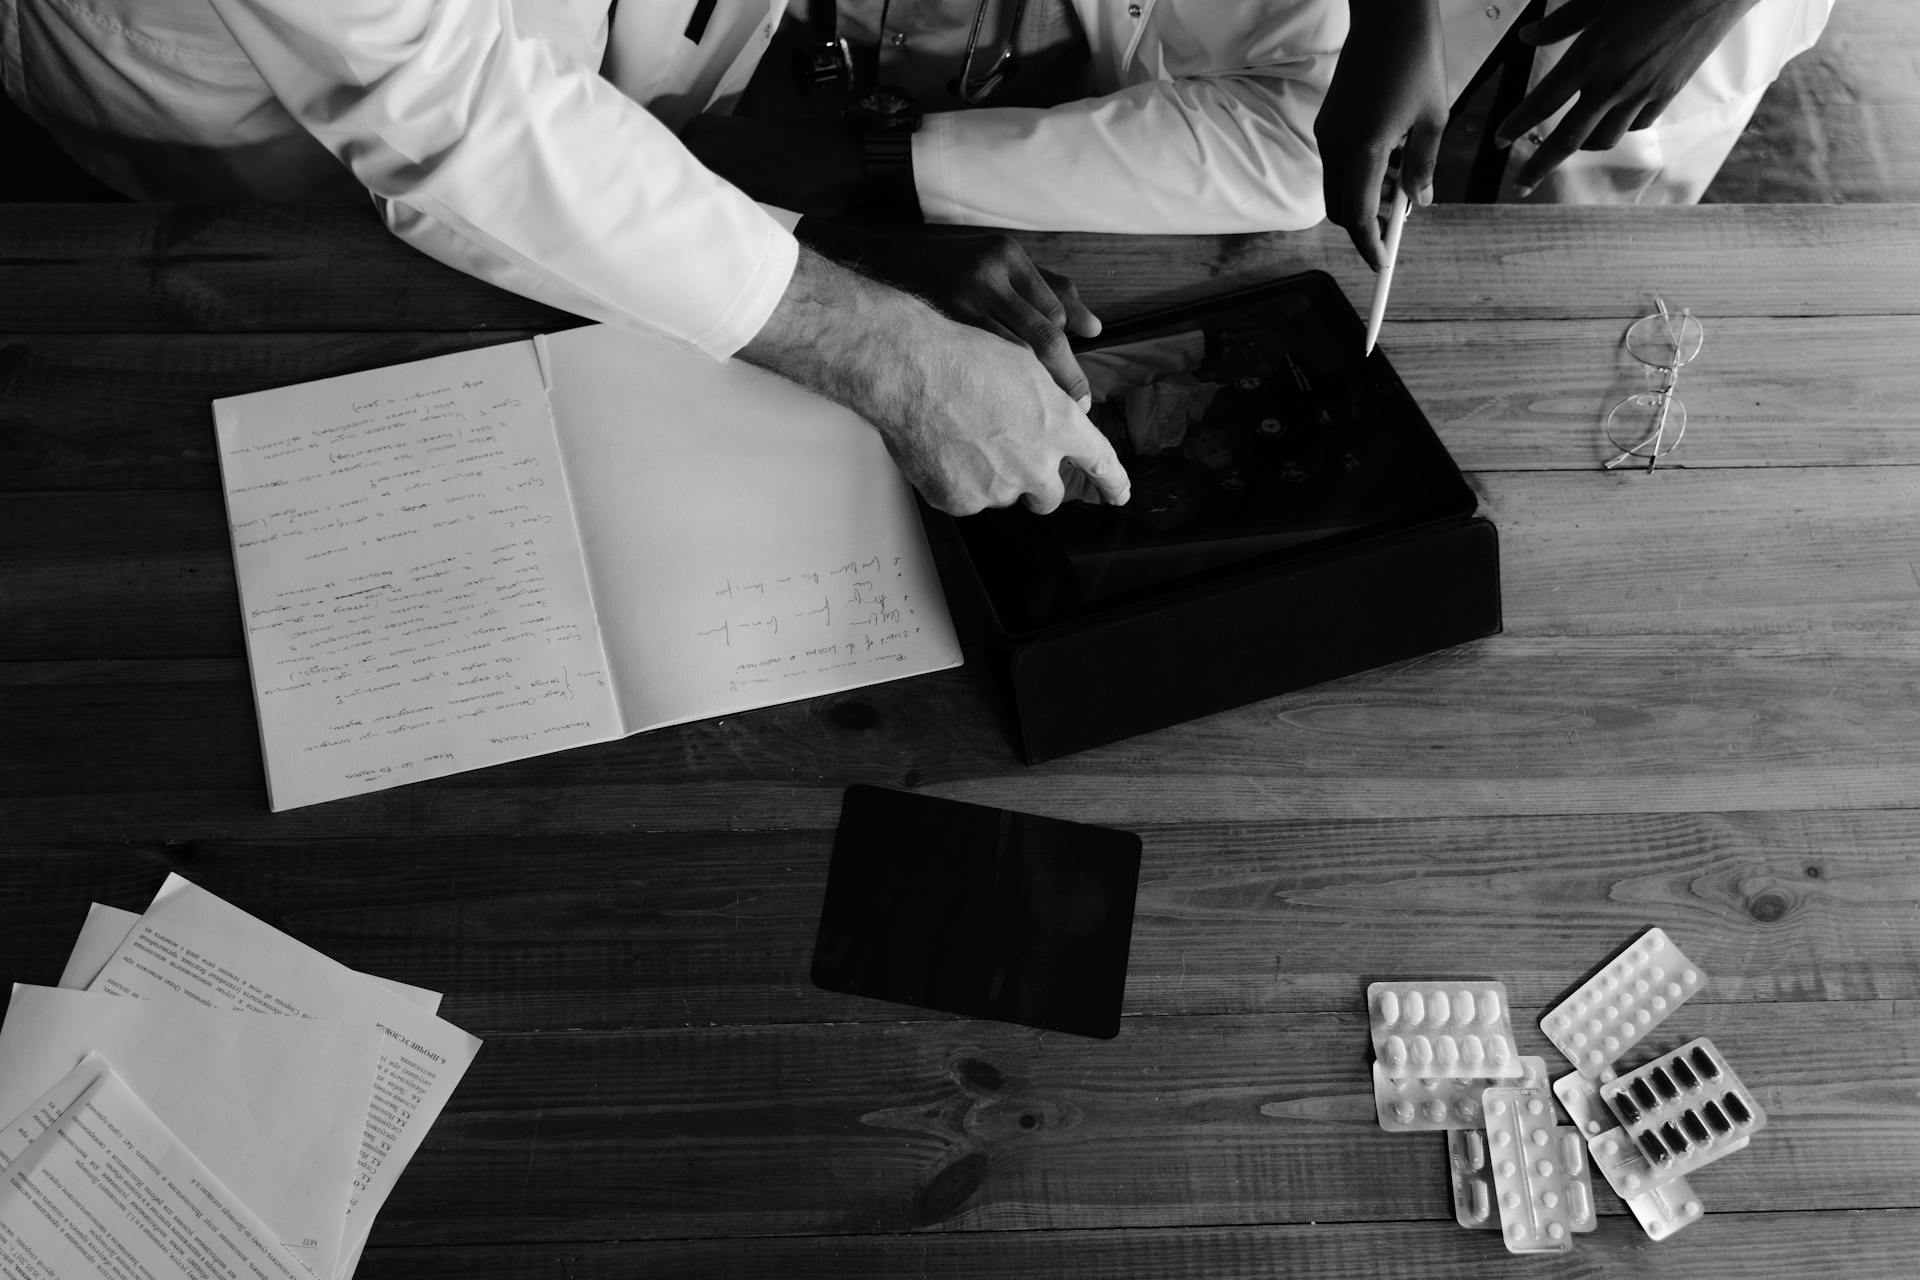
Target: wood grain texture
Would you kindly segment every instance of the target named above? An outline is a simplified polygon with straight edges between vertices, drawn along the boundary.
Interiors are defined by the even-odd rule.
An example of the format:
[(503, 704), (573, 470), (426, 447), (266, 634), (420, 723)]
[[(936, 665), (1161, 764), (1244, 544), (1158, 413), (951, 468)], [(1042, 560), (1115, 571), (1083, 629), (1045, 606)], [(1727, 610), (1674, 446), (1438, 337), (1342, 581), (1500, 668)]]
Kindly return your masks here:
[[(991, 1231), (1424, 1219), (1453, 1224), (1443, 1137), (1384, 1133), (1374, 1117), (1363, 1015), (1130, 1018), (1118, 1040), (1101, 1042), (981, 1023), (877, 1023), (496, 1036), (421, 1155), (417, 1191), (398, 1190), (382, 1214), (388, 1227), (419, 1243), (895, 1232), (927, 1227)], [(1682, 1007), (1667, 1026), (1714, 1040), (1768, 1115), (1767, 1129), (1722, 1167), (1702, 1170), (1696, 1190), (1712, 1212), (1761, 1212), (1789, 1201), (1805, 1212), (1909, 1207), (1911, 1188), (1885, 1178), (1920, 1142), (1920, 1037), (1887, 1005), (1854, 1003)], [(646, 1105), (599, 1106), (595, 1093), (626, 1094), (645, 1081)], [(435, 1184), (463, 1186), (462, 1204), (441, 1203), (422, 1193)], [(561, 1063), (574, 1086), (563, 1103), (550, 1085)], [(1625, 1213), (1603, 1187), (1596, 1198), (1603, 1214)], [(1872, 1129), (1855, 1119), (1862, 1105), (1878, 1113)]]
[[(1125, 1006), (1129, 1016), (1349, 1013), (1363, 1005), (1366, 982), (1405, 973), (1495, 974), (1517, 1007), (1548, 1008), (1651, 923), (1663, 923), (1711, 980), (1699, 1004), (1920, 1000), (1920, 814), (1904, 809), (1339, 820), (1173, 822), (1139, 827), (1145, 844)], [(469, 804), (467, 826), (424, 801), (414, 834), (364, 813), (319, 837), (284, 831), (278, 818), (237, 834), (165, 838), (161, 822), (138, 834), (54, 830), (17, 808), (10, 814), (17, 859), (33, 861), (56, 911), (22, 900), (0, 910), (0, 922), (35, 962), (17, 980), (53, 982), (88, 893), (136, 910), (167, 871), (178, 871), (352, 966), (448, 991), (461, 1019), (484, 1035), (531, 1027), (585, 1029), (926, 1020), (924, 1012), (821, 992), (807, 978), (839, 801), (835, 787), (798, 794), (786, 829), (686, 832), (598, 829), (579, 819), (549, 832), (529, 831), (503, 807)], [(566, 808), (606, 810), (579, 793), (557, 797)]]
[[(13, 490), (218, 488), (209, 400), (527, 337), (524, 331), (435, 334), (0, 335), (0, 472)], [(1920, 434), (1911, 429), (1911, 406), (1920, 402), (1920, 365), (1888, 354), (1920, 350), (1920, 317), (1846, 316), (1773, 320), (1707, 315), (1708, 340), (1700, 358), (1683, 371), (1679, 391), (1689, 413), (1686, 441), (1668, 463), (1681, 468), (1920, 465)], [(1611, 405), (1645, 386), (1644, 369), (1621, 348), (1625, 328), (1640, 311), (1631, 306), (1608, 319), (1421, 321), (1395, 316), (1381, 346), (1460, 466), (1469, 471), (1594, 470), (1612, 453), (1602, 428)]]
[[(1485, 511), (1500, 529), (1503, 608), (1507, 637), (1695, 635), (1758, 639), (1826, 628), (1901, 635), (1920, 627), (1920, 469), (1905, 466), (1721, 471), (1677, 467), (1653, 473), (1488, 473), (1475, 477)], [(224, 508), (217, 491), (23, 493), (0, 508), (0, 594), (8, 603), (11, 625), (0, 634), (0, 660), (54, 659), (75, 653), (117, 658), (226, 657), (243, 653)]]
[(1313, 1224), (1186, 1229), (1019, 1232), (935, 1232), (550, 1247), (420, 1248), (396, 1244), (370, 1249), (360, 1274), (367, 1280), (447, 1276), (492, 1280), (554, 1274), (585, 1280), (667, 1275), (693, 1280), (732, 1280), (773, 1274), (796, 1280), (939, 1280), (962, 1275), (977, 1280), (1018, 1280), (1039, 1275), (1091, 1280), (1267, 1280), (1283, 1276), (1309, 1276), (1319, 1280), (1502, 1280), (1550, 1275), (1612, 1280), (1664, 1275), (1726, 1275), (1748, 1280), (1800, 1280), (1809, 1275), (1905, 1276), (1920, 1245), (1920, 1215), (1909, 1211), (1713, 1213), (1657, 1247), (1621, 1218), (1609, 1217), (1565, 1259), (1510, 1256), (1485, 1234), (1429, 1222), (1381, 1224), (1334, 1220)]
[[(444, 1013), (487, 1045), (377, 1223), (361, 1276), (1012, 1277), (1118, 1280), (1291, 1275), (1439, 1280), (1515, 1276), (1912, 1280), (1920, 1244), (1920, 489), (1920, 209), (1429, 210), (1414, 221), (1383, 343), (1500, 528), (1506, 630), (1499, 636), (1031, 768), (1020, 764), (987, 675), (969, 667), (277, 815), (268, 814), (207, 402), (214, 397), (525, 336), (570, 321), (441, 269), (394, 242), (363, 209), (0, 210), (0, 821), (0, 976), (51, 983), (92, 899), (135, 910), (175, 870), (352, 966), (448, 992)], [(1773, 1119), (1751, 1149), (1698, 1177), (1707, 1219), (1656, 1246), (1601, 1192), (1601, 1228), (1560, 1261), (1520, 1258), (1450, 1221), (1441, 1140), (1389, 1137), (1371, 1119), (1363, 990), (1376, 978), (1495, 976), (1508, 984), (1523, 1049), (1550, 1052), (1533, 1021), (1648, 924), (1668, 927), (1709, 977), (1669, 1029), (1714, 1036)], [(807, 976), (843, 787), (863, 781), (1139, 830), (1145, 846), (1121, 1036), (1101, 1043), (823, 992)], [(1361, 300), (1369, 281), (1337, 231), (1293, 237), (1030, 237), (1109, 318), (1310, 266), (1329, 269)], [(1655, 292), (1706, 317), (1708, 346), (1680, 380), (1691, 421), (1683, 449), (1654, 475), (1601, 473), (1605, 407), (1638, 384), (1619, 337)]]
[[(369, 208), (356, 207), (15, 206), (0, 206), (0, 293), (41, 332), (356, 332), (550, 328), (572, 320), (440, 266), (388, 236)], [(1393, 293), (1393, 319), (1583, 318), (1642, 315), (1656, 292), (1707, 316), (1909, 315), (1920, 288), (1920, 206), (1702, 206), (1686, 208), (1601, 208), (1439, 205), (1411, 220)], [(1328, 269), (1363, 307), (1372, 281), (1343, 233), (1325, 224), (1303, 233), (1187, 237), (1020, 233), (1037, 262), (1072, 275), (1090, 307), (1109, 320), (1302, 270)]]

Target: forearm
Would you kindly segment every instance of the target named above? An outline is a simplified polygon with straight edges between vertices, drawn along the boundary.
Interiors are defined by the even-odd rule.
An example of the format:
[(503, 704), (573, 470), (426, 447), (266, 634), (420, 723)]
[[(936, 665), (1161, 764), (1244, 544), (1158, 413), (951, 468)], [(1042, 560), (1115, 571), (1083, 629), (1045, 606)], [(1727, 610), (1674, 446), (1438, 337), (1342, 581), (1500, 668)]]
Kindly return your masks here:
[(289, 112), (388, 205), (388, 225), (415, 246), (472, 274), (593, 318), (649, 328), (721, 358), (755, 333), (781, 294), (795, 252), (790, 236), (737, 191), (701, 167), (662, 124), (580, 61), (544, 41), (521, 36), (489, 0), (386, 0), (317, 5), (295, 0), (213, 0), (218, 12)]
[(1111, 94), (1046, 109), (1005, 108), (932, 115), (915, 140), (915, 177), (921, 207), (929, 222), (1117, 233), (1221, 233), (1304, 229), (1323, 218), (1320, 166), (1311, 127), (1332, 74), (1334, 54), (1330, 51), (1297, 58), (1283, 75), (1251, 71), (1136, 84)]

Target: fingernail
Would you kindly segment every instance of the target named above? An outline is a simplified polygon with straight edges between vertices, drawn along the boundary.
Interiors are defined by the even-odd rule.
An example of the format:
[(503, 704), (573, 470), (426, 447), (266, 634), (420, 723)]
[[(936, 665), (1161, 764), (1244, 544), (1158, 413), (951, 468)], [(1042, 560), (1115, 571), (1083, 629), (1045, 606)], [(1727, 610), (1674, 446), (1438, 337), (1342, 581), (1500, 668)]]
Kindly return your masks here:
[(1090, 337), (1099, 335), (1103, 328), (1103, 324), (1097, 316), (1089, 316), (1090, 327), (1086, 331), (1086, 336)]
[(1129, 488), (1121, 494), (1116, 504), (1123, 506), (1129, 502), (1131, 494)]
[(1535, 189), (1534, 185), (1517, 182), (1512, 186), (1512, 193), (1516, 199), (1527, 199)]
[(1430, 206), (1434, 197), (1433, 188), (1430, 183), (1421, 188), (1416, 197), (1418, 205), (1422, 207)]
[(1092, 398), (1090, 394), (1084, 394), (1075, 401), (1077, 407), (1083, 413), (1087, 413), (1090, 409), (1092, 402)]
[(1496, 134), (1493, 141), (1496, 148), (1502, 149), (1506, 149), (1511, 147), (1513, 140), (1511, 136), (1502, 134)]

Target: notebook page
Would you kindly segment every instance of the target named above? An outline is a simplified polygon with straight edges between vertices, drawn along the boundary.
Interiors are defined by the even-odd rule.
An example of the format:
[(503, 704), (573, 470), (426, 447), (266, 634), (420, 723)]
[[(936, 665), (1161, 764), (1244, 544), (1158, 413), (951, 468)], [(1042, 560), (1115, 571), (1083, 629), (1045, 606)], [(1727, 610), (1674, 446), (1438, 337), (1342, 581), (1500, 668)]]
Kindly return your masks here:
[(657, 339), (605, 326), (593, 326), (536, 339), (548, 367), (549, 392), (624, 721), (635, 731), (850, 689), (959, 665), (961, 655), (911, 492), (874, 429), (849, 411), (740, 361), (715, 362)]
[(476, 350), (216, 401), (214, 414), (272, 808), (284, 809), (615, 738), (620, 728), (537, 360), (529, 341)]

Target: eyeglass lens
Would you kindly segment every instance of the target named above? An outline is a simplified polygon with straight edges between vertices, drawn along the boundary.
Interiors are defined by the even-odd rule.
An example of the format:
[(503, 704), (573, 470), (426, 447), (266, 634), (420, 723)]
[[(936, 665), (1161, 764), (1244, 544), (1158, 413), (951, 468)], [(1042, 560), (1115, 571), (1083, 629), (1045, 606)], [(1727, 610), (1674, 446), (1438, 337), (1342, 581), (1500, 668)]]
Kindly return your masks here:
[(1698, 356), (1704, 340), (1704, 326), (1688, 311), (1676, 315), (1663, 305), (1657, 313), (1640, 318), (1628, 330), (1625, 344), (1629, 354), (1646, 366), (1659, 383), (1655, 388), (1626, 397), (1612, 408), (1605, 424), (1609, 439), (1623, 454), (1608, 463), (1609, 469), (1631, 457), (1652, 459), (1665, 455), (1679, 444), (1687, 425), (1686, 407), (1674, 394), (1678, 370)]

